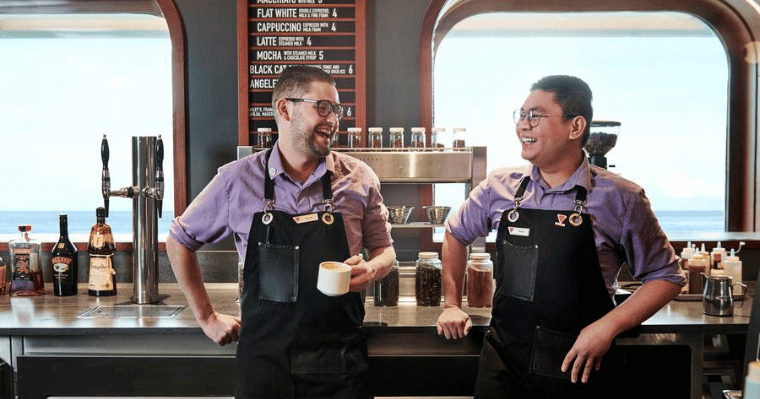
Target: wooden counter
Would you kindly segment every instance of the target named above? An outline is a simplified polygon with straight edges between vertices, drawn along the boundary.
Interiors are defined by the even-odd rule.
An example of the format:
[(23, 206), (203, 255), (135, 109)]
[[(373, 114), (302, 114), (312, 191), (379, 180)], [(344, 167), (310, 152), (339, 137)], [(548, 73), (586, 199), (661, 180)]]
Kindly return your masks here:
[[(99, 298), (87, 296), (86, 286), (80, 286), (80, 294), (72, 297), (54, 297), (49, 289), (45, 296), (26, 298), (0, 296), (0, 360), (4, 360), (17, 370), (19, 386), (29, 382), (23, 374), (25, 367), (44, 367), (52, 358), (65, 362), (76, 361), (81, 365), (87, 359), (137, 359), (148, 357), (167, 359), (169, 366), (181, 358), (208, 364), (222, 360), (228, 368), (233, 364), (236, 345), (219, 346), (207, 339), (187, 307), (174, 317), (83, 318), (78, 316), (86, 310), (98, 306), (130, 305), (131, 285), (119, 285), (119, 296)], [(460, 340), (448, 340), (436, 334), (435, 323), (443, 307), (419, 307), (407, 298), (402, 298), (397, 307), (375, 307), (369, 297), (366, 307), (365, 328), (371, 361), (392, 370), (399, 365), (399, 359), (427, 359), (426, 369), (435, 368), (461, 367), (468, 372), (461, 376), (464, 385), (474, 374), (482, 340), (490, 320), (490, 308), (464, 308), (472, 316), (474, 329), (468, 338)], [(702, 359), (704, 334), (746, 334), (752, 305), (750, 296), (747, 301), (735, 303), (734, 315), (727, 318), (703, 315), (701, 301), (672, 301), (642, 325), (642, 336), (635, 338), (621, 338), (617, 341), (623, 345), (685, 345), (691, 348), (693, 357), (691, 390), (693, 399), (701, 396)], [(231, 283), (205, 284), (217, 310), (222, 313), (238, 314), (237, 284)], [(161, 284), (162, 305), (187, 306), (187, 302), (176, 284)], [(137, 392), (142, 392), (139, 387), (129, 386)], [(57, 394), (77, 392), (56, 391)], [(160, 390), (150, 394), (163, 394)]]

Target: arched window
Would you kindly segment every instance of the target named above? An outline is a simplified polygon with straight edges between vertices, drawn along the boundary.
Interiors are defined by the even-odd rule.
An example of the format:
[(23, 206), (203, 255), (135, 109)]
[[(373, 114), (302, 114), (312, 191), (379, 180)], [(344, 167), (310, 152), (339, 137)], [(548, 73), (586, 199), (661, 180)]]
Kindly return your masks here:
[[(69, 230), (75, 241), (84, 241), (94, 220), (94, 209), (103, 203), (100, 193), (100, 141), (103, 134), (108, 135), (111, 153), (109, 164), (113, 189), (132, 184), (131, 136), (162, 136), (165, 147), (164, 171), (167, 182), (161, 224), (168, 224), (175, 212), (181, 212), (185, 207), (184, 166), (184, 100), (176, 95), (184, 96), (184, 63), (174, 63), (183, 58), (184, 48), (177, 48), (173, 35), (182, 43), (182, 29), (172, 1), (159, 0), (163, 7), (154, 2), (133, 2), (68, 5), (64, 1), (50, 7), (3, 6), (0, 16), (0, 74), (8, 78), (0, 84), (3, 95), (0, 100), (0, 133), (5, 151), (0, 160), (8, 195), (0, 196), (0, 235), (14, 235), (16, 224), (32, 223), (34, 236), (54, 242), (58, 232), (57, 213), (69, 214)], [(112, 199), (109, 221), (119, 241), (131, 241), (131, 200)]]
[[(641, 9), (622, 12), (629, 4), (584, 5), (585, 9), (565, 9), (566, 5), (540, 1), (525, 5), (475, 0), (432, 4), (422, 41), (422, 70), (428, 65), (432, 74), (423, 76), (423, 120), (431, 126), (468, 126), (468, 145), (488, 145), (488, 169), (523, 164), (510, 112), (522, 104), (531, 84), (543, 76), (553, 74), (577, 75), (589, 83), (594, 93), (595, 119), (615, 120), (623, 123), (617, 144), (608, 154), (610, 169), (643, 186), (662, 225), (671, 238), (693, 237), (696, 232), (751, 231), (756, 227), (754, 203), (755, 180), (753, 74), (755, 64), (745, 62), (745, 45), (751, 50), (751, 36), (735, 12), (716, 2), (701, 2), (700, 11), (652, 0), (636, 6)], [(436, 189), (436, 202), (446, 200), (438, 197), (446, 191)]]

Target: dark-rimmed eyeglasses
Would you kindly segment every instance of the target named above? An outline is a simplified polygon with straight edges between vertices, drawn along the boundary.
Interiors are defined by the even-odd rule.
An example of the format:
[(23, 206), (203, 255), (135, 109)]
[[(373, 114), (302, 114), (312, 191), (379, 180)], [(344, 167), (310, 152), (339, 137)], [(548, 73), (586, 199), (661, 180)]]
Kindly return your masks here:
[(535, 109), (531, 109), (526, 112), (521, 109), (517, 109), (513, 111), (513, 119), (515, 124), (519, 125), (523, 120), (527, 119), (530, 126), (535, 128), (539, 123), (541, 118), (546, 117), (561, 116), (565, 116), (562, 114), (548, 114), (542, 113)]
[(316, 107), (318, 114), (322, 117), (327, 117), (331, 111), (336, 115), (338, 121), (342, 119), (344, 115), (345, 107), (340, 104), (334, 104), (327, 100), (316, 100), (297, 98), (286, 98), (286, 100), (294, 102), (302, 102), (315, 103), (314, 109)]

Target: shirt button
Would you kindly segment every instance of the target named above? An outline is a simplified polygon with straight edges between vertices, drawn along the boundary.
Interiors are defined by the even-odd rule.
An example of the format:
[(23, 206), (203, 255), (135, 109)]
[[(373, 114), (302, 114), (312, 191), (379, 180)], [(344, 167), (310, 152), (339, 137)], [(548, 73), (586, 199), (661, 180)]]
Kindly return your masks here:
[(270, 177), (274, 178), (277, 172), (276, 168), (272, 167), (270, 168), (269, 169), (269, 173)]

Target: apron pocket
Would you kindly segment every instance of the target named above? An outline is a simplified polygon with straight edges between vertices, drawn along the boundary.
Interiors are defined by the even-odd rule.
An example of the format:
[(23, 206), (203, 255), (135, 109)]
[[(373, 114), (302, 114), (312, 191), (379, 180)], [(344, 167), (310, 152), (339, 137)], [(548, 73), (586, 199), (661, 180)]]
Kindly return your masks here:
[(529, 302), (533, 302), (536, 275), (536, 271), (538, 263), (538, 246), (523, 247), (514, 245), (506, 241), (502, 241), (503, 259), (499, 259), (498, 265), (497, 276), (499, 276), (499, 285), (503, 287), (502, 290), (506, 295)]
[(567, 380), (571, 380), (571, 372), (562, 372), (561, 367), (565, 357), (572, 347), (576, 339), (575, 335), (553, 330), (540, 326), (536, 326), (532, 344), (530, 367), (530, 373), (538, 375)]
[(367, 388), (368, 360), (366, 345), (360, 327), (336, 328), (313, 328), (299, 327), (293, 346), (291, 358), (291, 367), (296, 387), (296, 397), (300, 393), (317, 397), (349, 397), (364, 396)]
[(265, 300), (284, 303), (293, 303), (297, 302), (298, 290), (299, 264), (299, 247), (259, 243), (259, 249), (258, 253), (259, 261), (259, 298)]

